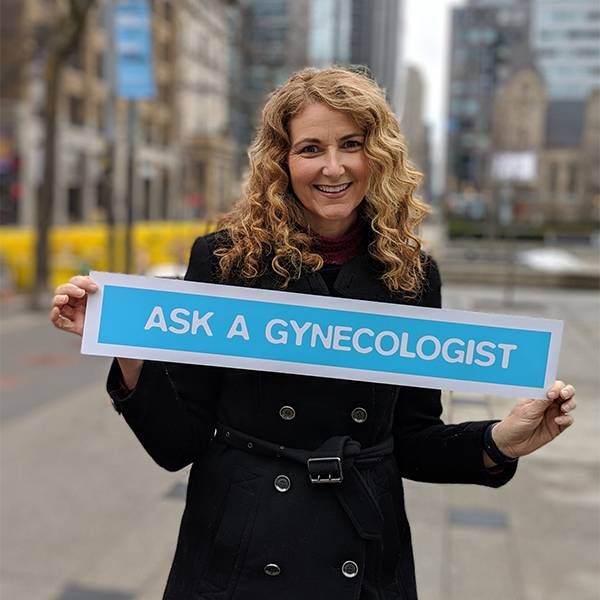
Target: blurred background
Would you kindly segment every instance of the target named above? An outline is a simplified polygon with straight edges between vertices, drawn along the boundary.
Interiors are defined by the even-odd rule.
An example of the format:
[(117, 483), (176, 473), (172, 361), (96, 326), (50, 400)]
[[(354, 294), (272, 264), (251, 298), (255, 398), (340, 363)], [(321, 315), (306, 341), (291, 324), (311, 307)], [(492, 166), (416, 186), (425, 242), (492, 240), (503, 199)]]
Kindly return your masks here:
[[(54, 331), (46, 321), (51, 289), (74, 274), (94, 269), (168, 276), (182, 275), (193, 238), (209, 231), (239, 195), (247, 164), (246, 152), (267, 94), (296, 70), (307, 65), (351, 64), (368, 66), (401, 120), (411, 159), (425, 175), (419, 193), (434, 209), (421, 231), (427, 248), (440, 261), (447, 307), (557, 318), (566, 321), (559, 377), (576, 384), (580, 406), (576, 426), (555, 443), (523, 461), (512, 484), (500, 490), (407, 483), (407, 501), (413, 527), (421, 599), (600, 599), (600, 299), (600, 4), (589, 0), (0, 0), (0, 330), (2, 337), (0, 426), (1, 598), (8, 600), (144, 600), (160, 597), (172, 555), (185, 492), (186, 473), (163, 473), (152, 464), (112, 410), (103, 389), (107, 361), (78, 355), (79, 340)], [(512, 403), (508, 399), (445, 393), (445, 417), (452, 421), (502, 417)]]

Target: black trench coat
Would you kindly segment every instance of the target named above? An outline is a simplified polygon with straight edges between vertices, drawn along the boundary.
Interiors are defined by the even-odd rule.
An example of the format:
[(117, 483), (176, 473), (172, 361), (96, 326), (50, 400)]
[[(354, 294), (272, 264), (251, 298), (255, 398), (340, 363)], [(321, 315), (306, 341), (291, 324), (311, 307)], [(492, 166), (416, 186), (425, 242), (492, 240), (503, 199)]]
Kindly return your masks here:
[[(417, 598), (410, 530), (404, 503), (402, 478), (426, 482), (478, 484), (499, 487), (514, 475), (516, 464), (493, 474), (483, 466), (483, 433), (490, 421), (445, 425), (441, 420), (440, 391), (316, 377), (146, 361), (134, 392), (126, 396), (119, 392), (120, 374), (115, 360), (106, 383), (114, 404), (153, 459), (163, 468), (174, 471), (193, 463), (176, 551), (164, 596), (167, 600), (375, 600), (413, 600)], [(334, 284), (335, 293), (342, 297), (408, 304), (408, 299), (390, 294), (377, 277), (378, 266), (366, 252), (344, 264)], [(330, 440), (322, 455), (340, 455), (344, 478), (341, 483), (310, 483), (305, 452), (298, 461), (263, 450), (260, 439), (288, 448), (314, 451)], [(185, 279), (216, 283), (216, 233), (195, 241)], [(412, 304), (440, 307), (440, 277), (434, 262), (429, 260), (424, 293)], [(320, 273), (304, 275), (289, 285), (288, 291), (324, 295), (330, 294)], [(394, 446), (371, 461), (353, 460), (348, 454), (377, 445), (393, 439)], [(268, 272), (254, 286), (277, 289), (277, 281)], [(312, 463), (311, 469), (322, 467), (337, 477), (337, 462)], [(235, 448), (227, 430), (243, 432)], [(250, 451), (246, 444), (250, 439), (259, 440)]]

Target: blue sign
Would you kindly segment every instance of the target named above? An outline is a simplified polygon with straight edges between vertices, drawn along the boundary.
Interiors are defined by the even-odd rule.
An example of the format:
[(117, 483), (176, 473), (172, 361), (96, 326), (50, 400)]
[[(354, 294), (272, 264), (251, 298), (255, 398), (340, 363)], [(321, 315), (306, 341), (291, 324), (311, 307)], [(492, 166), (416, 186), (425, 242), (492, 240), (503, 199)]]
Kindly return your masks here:
[(469, 391), (541, 397), (554, 380), (563, 324), (552, 320), (415, 307), (273, 291), (122, 275), (91, 273), (101, 290), (89, 298), (82, 349), (85, 353), (216, 365)]
[(152, 50), (152, 26), (151, 13), (146, 0), (118, 0), (114, 10), (114, 38), (116, 61), (117, 92), (119, 97), (127, 99), (151, 99), (156, 95), (153, 69)]

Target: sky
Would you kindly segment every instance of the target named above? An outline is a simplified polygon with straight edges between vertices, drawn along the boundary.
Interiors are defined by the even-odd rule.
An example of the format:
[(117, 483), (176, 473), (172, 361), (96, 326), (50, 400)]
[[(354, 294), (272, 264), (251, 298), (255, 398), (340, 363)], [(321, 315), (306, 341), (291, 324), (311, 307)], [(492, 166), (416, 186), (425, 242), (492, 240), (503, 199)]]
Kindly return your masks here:
[(450, 22), (450, 8), (466, 4), (464, 0), (404, 0), (405, 19), (404, 26), (404, 50), (406, 63), (418, 66), (424, 79), (426, 103), (425, 120), (432, 125), (434, 161), (434, 189), (440, 189), (443, 175), (441, 168), (443, 164), (443, 139), (446, 105), (447, 71)]

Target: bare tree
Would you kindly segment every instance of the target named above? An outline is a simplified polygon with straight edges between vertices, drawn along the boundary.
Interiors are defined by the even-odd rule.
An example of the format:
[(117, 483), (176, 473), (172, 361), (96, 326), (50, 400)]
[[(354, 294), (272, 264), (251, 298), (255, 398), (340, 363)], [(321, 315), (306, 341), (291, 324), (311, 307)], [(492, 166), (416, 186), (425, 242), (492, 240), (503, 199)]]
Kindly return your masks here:
[(56, 176), (56, 153), (58, 106), (63, 70), (68, 59), (79, 47), (85, 32), (88, 15), (97, 0), (63, 0), (52, 28), (53, 34), (48, 48), (45, 69), (45, 77), (46, 91), (44, 116), (45, 144), (43, 176), (43, 185), (37, 199), (36, 227), (37, 231), (36, 250), (36, 264), (35, 277), (31, 292), (30, 304), (32, 309), (38, 310), (44, 307), (44, 296), (47, 291), (49, 268), (49, 234), (52, 223), (52, 217), (55, 200)]

